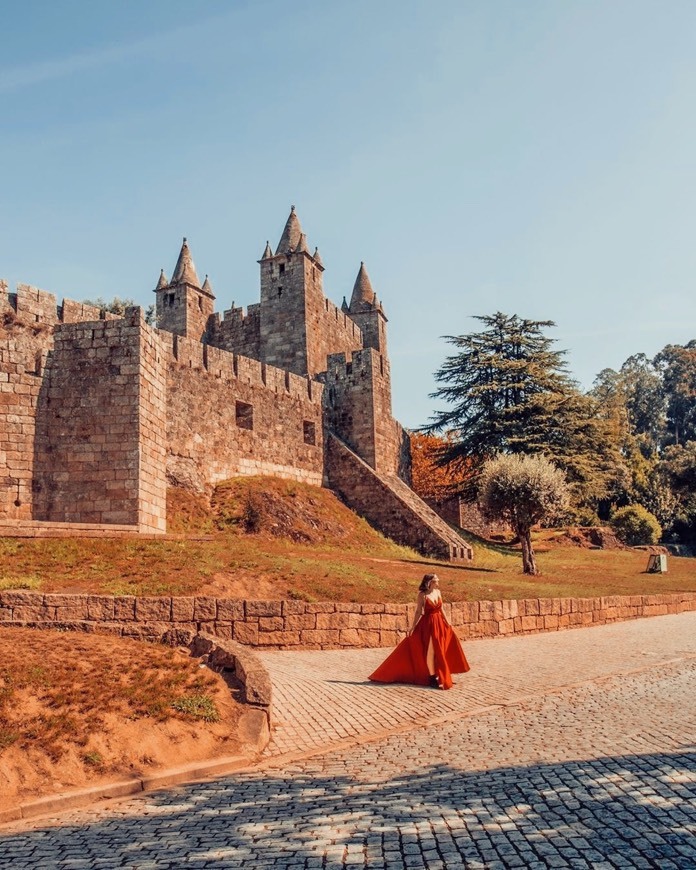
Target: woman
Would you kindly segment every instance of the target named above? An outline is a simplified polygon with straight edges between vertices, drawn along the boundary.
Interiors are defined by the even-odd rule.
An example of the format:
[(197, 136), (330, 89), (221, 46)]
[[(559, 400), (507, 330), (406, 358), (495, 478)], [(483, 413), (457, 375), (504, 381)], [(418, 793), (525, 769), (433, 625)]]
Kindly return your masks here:
[(459, 640), (442, 613), (442, 599), (439, 588), (439, 580), (436, 574), (426, 574), (420, 585), (413, 623), (406, 637), (368, 679), (374, 681), (411, 683), (419, 685), (428, 685), (434, 688), (450, 689), (453, 684), (451, 673), (464, 673), (470, 669)]

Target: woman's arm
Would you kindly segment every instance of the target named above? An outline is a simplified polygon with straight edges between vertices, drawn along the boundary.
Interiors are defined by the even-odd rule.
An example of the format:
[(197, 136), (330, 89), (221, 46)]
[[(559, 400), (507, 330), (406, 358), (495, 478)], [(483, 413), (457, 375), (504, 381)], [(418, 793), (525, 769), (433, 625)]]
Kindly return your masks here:
[(411, 626), (406, 635), (412, 634), (422, 614), (424, 603), (425, 596), (423, 592), (419, 592), (418, 594), (416, 610), (415, 611), (412, 625)]

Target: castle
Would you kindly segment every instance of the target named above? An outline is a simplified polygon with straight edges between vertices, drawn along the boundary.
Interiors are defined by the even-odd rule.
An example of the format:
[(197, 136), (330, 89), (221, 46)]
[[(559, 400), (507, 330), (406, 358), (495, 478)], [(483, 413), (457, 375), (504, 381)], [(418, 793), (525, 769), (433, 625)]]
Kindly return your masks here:
[(323, 263), (316, 248), (312, 254), (293, 206), (275, 251), (267, 244), (260, 261), (260, 303), (216, 313), (210, 280), (200, 281), (185, 238), (171, 280), (162, 272), (156, 287), (156, 328), (147, 324), (139, 307), (128, 308), (122, 317), (67, 299), (58, 304), (54, 295), (23, 284), (13, 293), (0, 281), (0, 526), (5, 529), (30, 524), (73, 524), (153, 534), (165, 533), (167, 485), (208, 492), (216, 482), (239, 475), (273, 475), (331, 487), (354, 509), (391, 538), (442, 559), (471, 559), (471, 548), (409, 488), (409, 436), (392, 416), (386, 316), (362, 263), (350, 299), (339, 308), (323, 295)]

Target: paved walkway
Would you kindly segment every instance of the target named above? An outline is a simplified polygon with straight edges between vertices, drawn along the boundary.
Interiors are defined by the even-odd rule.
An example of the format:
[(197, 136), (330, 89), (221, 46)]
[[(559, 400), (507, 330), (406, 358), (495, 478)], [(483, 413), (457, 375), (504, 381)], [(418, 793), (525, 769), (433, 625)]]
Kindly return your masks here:
[(473, 667), (450, 692), (365, 684), (364, 678), (385, 653), (378, 651), (263, 654), (274, 680), (278, 728), (260, 767), (212, 782), (161, 792), (36, 823), (34, 827), (0, 829), (0, 868), (98, 868), (259, 867), (490, 868), (694, 868), (696, 858), (696, 612), (553, 634), (469, 643), (466, 649)]

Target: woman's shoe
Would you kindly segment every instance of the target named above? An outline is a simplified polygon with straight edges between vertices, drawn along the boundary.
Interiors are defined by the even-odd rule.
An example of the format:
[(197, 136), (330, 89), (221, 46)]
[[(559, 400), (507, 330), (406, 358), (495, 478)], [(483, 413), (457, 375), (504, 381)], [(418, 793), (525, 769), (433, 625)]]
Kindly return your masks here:
[(434, 688), (439, 688), (439, 681), (437, 675), (430, 675), (429, 678), (429, 687)]

